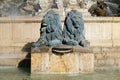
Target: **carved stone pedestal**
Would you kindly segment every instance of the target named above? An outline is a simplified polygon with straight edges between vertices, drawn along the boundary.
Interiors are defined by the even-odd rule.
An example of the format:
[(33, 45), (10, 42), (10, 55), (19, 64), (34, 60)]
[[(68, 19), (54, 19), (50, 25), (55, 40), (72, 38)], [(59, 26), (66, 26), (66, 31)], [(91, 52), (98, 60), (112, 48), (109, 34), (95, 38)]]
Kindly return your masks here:
[(89, 48), (83, 48), (75, 46), (74, 47), (68, 46), (70, 47), (66, 46), (62, 46), (64, 45), (56, 47), (55, 48), (51, 48), (44, 46), (38, 49), (32, 48), (31, 51), (31, 73), (36, 74), (42, 74), (40, 73), (49, 74), (57, 74), (66, 73), (64, 74), (71, 73), (78, 73), (89, 72), (93, 72), (94, 70), (94, 54), (93, 54), (91, 49)]

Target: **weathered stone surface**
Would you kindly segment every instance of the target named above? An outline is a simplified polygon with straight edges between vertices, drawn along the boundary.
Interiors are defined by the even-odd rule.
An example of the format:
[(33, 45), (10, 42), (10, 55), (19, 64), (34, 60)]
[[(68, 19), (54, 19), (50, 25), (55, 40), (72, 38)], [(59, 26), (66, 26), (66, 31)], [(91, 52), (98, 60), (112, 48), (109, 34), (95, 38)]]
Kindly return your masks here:
[[(3, 57), (5, 58), (0, 58), (0, 67), (18, 67), (20, 62), (23, 60), (25, 60), (25, 58), (20, 58), (8, 57)], [(26, 58), (26, 60), (27, 60), (27, 59)]]
[(100, 47), (92, 47), (93, 52), (96, 53), (102, 53), (102, 48)]
[(80, 54), (80, 68), (81, 72), (93, 72), (94, 70), (94, 54)]
[[(112, 66), (120, 67), (120, 47), (92, 47), (93, 51), (93, 53), (96, 53), (94, 54), (95, 60), (94, 62), (95, 66), (96, 67), (114, 67)], [(2, 60), (0, 60), (0, 64), (1, 64), (0, 66), (9, 66), (11, 64), (12, 67), (16, 67), (16, 65), (18, 65), (21, 60), (25, 58), (28, 53), (26, 52), (21, 51), (22, 49), (22, 47), (0, 47), (0, 58), (2, 58)], [(111, 60), (112, 59), (115, 61), (111, 61), (115, 63), (112, 65), (109, 63), (106, 62), (110, 62), (109, 59)], [(13, 57), (17, 59), (12, 59), (13, 62), (10, 63), (9, 60), (10, 62), (10, 58), (8, 57)], [(46, 51), (43, 51), (45, 54), (47, 51), (48, 50), (44, 48), (42, 49)], [(76, 54), (77, 52), (75, 54), (75, 55), (79, 55), (80, 54)], [(4, 57), (4, 62), (3, 60)], [(20, 61), (16, 61), (17, 60), (18, 60)]]
[[(50, 61), (51, 59), (50, 64), (50, 72), (55, 73), (79, 73), (79, 67), (77, 66), (79, 63), (79, 61), (77, 61), (75, 55), (77, 54), (70, 53), (68, 54), (66, 54), (62, 56), (53, 54), (52, 53), (51, 57)], [(79, 59), (78, 58), (78, 60), (79, 60)]]
[[(6, 56), (12, 57), (21, 58), (25, 58), (25, 57), (28, 53), (26, 50), (26, 52), (21, 49), (24, 47), (8, 47), (2, 46), (4, 47), (0, 47), (0, 57), (4, 56), (5, 58), (5, 56), (8, 57)], [(25, 49), (27, 50), (27, 48)], [(29, 49), (29, 48), (28, 47), (28, 49)]]
[(40, 66), (39, 67), (41, 55), (39, 53), (35, 53), (30, 55), (32, 56), (31, 59), (31, 71), (32, 73), (36, 71), (38, 66), (39, 68)]
[(108, 48), (109, 51), (106, 51), (101, 53), (97, 53), (93, 56), (95, 56), (95, 66), (98, 67), (120, 67), (120, 52), (114, 51), (114, 49), (112, 49)]
[(34, 53), (45, 53), (50, 51), (50, 47), (46, 46), (41, 46), (43, 47), (35, 48), (32, 47), (31, 52)]
[[(41, 52), (41, 54), (39, 48), (37, 53), (37, 50), (34, 50), (34, 48), (32, 48), (31, 59), (31, 73), (41, 73), (50, 74), (54, 74), (59, 73), (57, 74), (66, 73), (73, 73), (88, 72), (93, 72), (94, 70), (94, 55), (91, 51), (90, 49), (89, 51), (84, 53), (85, 49), (81, 52), (77, 51), (76, 53), (75, 51), (70, 53), (62, 54), (53, 53), (52, 50), (48, 50), (45, 52)], [(56, 47), (59, 48), (61, 49), (61, 47)], [(82, 50), (81, 48), (80, 50)]]
[(96, 53), (95, 56), (96, 59), (101, 59), (114, 58), (120, 58), (120, 52), (110, 52), (106, 53)]

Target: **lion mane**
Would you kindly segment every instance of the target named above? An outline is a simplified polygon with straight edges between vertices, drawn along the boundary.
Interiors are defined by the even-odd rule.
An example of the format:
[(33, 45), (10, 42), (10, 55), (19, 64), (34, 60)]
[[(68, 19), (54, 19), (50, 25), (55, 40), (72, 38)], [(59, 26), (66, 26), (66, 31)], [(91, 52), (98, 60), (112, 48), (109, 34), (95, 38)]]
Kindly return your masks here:
[(84, 22), (82, 18), (82, 14), (76, 10), (71, 10), (73, 11), (68, 12), (67, 16), (66, 16), (64, 24), (63, 35), (64, 39), (63, 40), (63, 44), (72, 45), (79, 45), (83, 47), (85, 47), (86, 46), (84, 34)]

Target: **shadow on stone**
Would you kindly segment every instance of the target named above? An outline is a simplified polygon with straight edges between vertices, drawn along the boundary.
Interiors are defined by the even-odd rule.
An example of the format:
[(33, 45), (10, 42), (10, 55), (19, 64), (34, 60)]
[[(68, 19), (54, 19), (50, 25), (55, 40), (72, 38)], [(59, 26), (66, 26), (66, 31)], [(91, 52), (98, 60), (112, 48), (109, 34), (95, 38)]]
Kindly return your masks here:
[(27, 54), (25, 58), (19, 62), (18, 67), (19, 68), (24, 71), (30, 73), (31, 67), (31, 45), (34, 43), (28, 43), (22, 48), (22, 52), (27, 52)]

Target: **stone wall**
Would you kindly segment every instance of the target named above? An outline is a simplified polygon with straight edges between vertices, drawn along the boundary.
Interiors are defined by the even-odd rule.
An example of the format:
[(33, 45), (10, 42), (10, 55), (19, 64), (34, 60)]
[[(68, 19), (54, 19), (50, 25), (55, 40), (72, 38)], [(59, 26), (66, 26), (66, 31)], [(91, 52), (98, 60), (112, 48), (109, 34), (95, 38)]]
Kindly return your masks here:
[[(23, 46), (27, 43), (31, 42), (35, 42), (39, 37), (40, 36), (39, 32), (40, 26), (40, 22), (42, 18), (37, 18), (33, 17), (35, 18), (0, 18), (0, 46)], [(93, 46), (98, 46), (111, 47), (120, 46), (120, 31), (119, 33), (120, 29), (119, 27), (120, 23), (120, 18), (116, 17), (90, 17), (86, 18), (85, 16), (84, 20), (85, 24), (85, 30), (86, 28), (85, 35), (87, 40), (90, 41), (92, 47)], [(63, 23), (63, 18), (62, 21)]]
[[(0, 18), (0, 66), (9, 66), (9, 65), (13, 66), (17, 66), (19, 65), (17, 64), (22, 62), (20, 61), (24, 59), (29, 60), (28, 53), (30, 53), (30, 48), (31, 42), (34, 42), (39, 38), (40, 34), (39, 35), (40, 23), (42, 18), (37, 18), (33, 17), (35, 18)], [(120, 26), (119, 28), (120, 22), (120, 18), (116, 17), (87, 17), (89, 18), (84, 17), (84, 18), (86, 33), (85, 35), (87, 40), (90, 41), (90, 45), (93, 47), (93, 50), (95, 54), (95, 65), (96, 67), (107, 66), (119, 66), (120, 68), (120, 56), (119, 58), (120, 52), (119, 50), (120, 46)], [(64, 21), (62, 18), (62, 22)], [(9, 62), (10, 61), (12, 62)]]
[(103, 67), (119, 67), (120, 69), (120, 47), (93, 47), (93, 50), (95, 54), (94, 59), (95, 57), (95, 66), (96, 68)]

